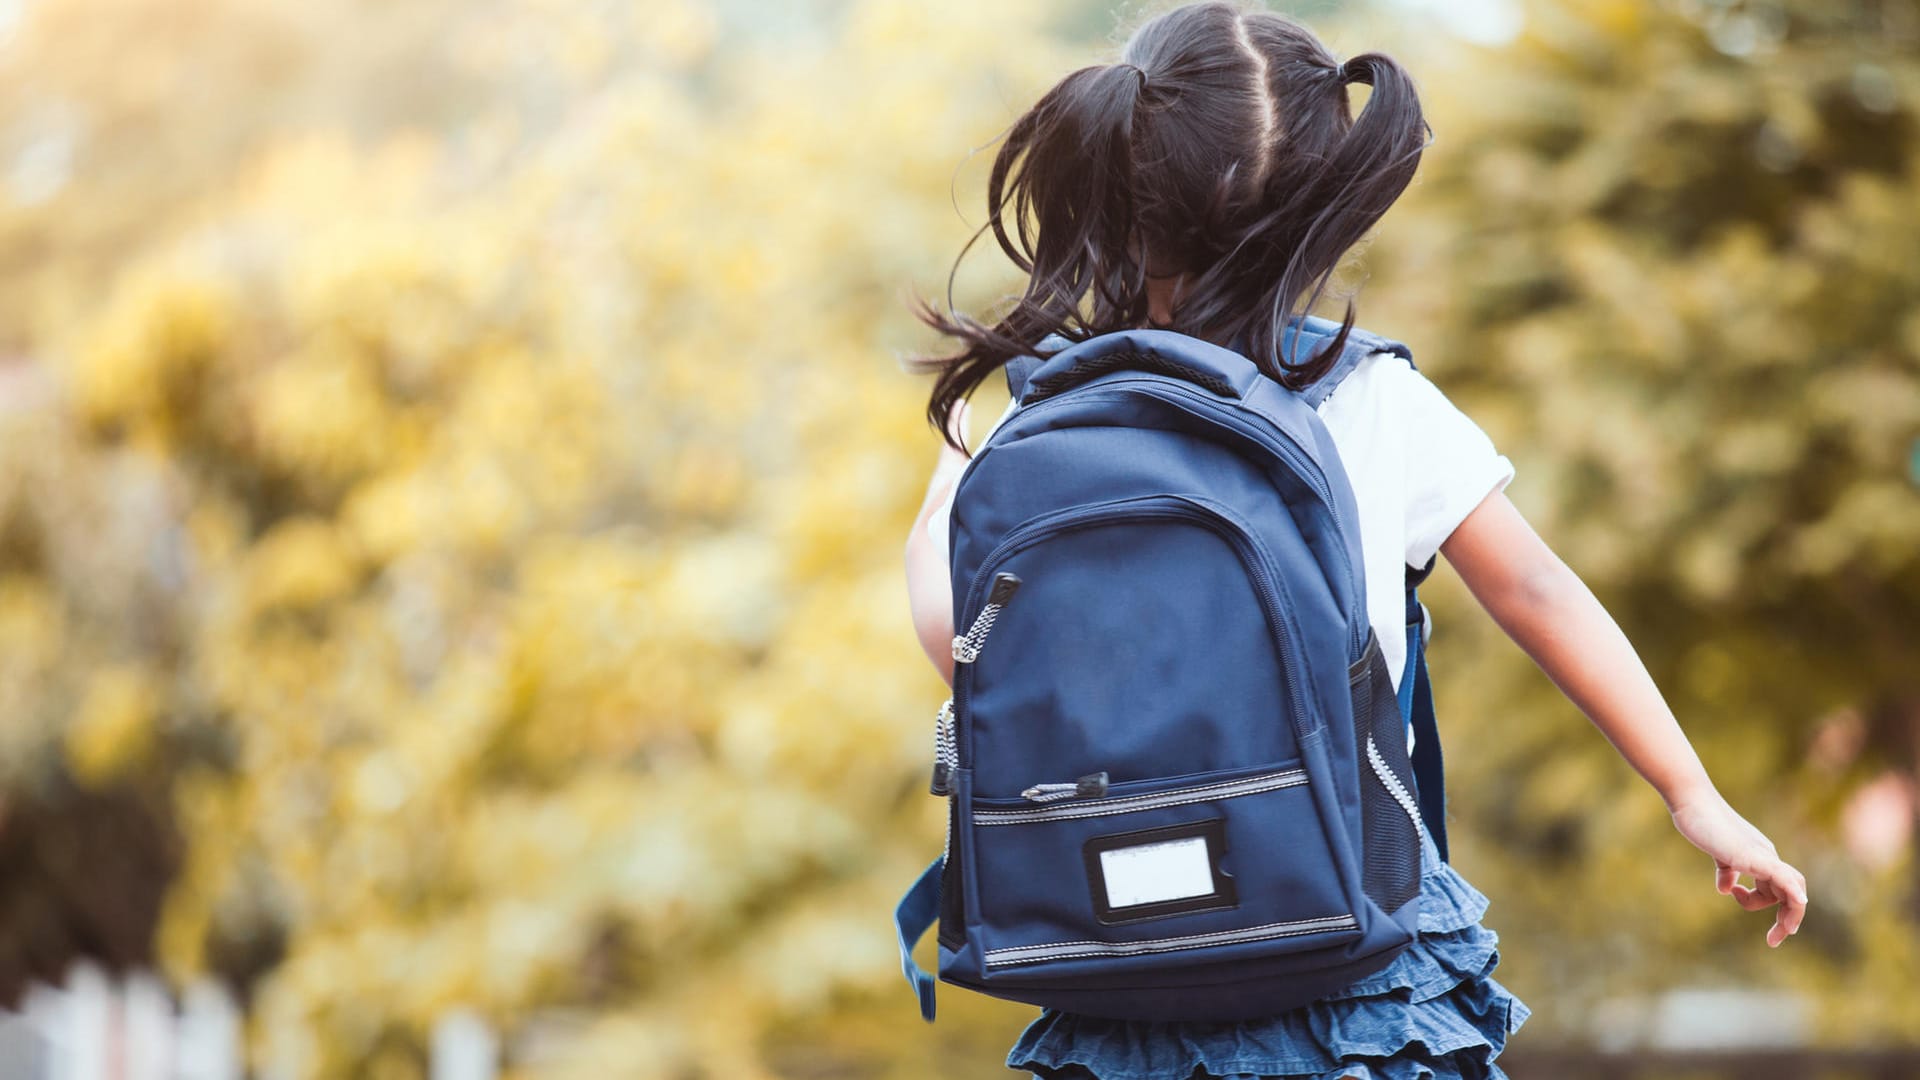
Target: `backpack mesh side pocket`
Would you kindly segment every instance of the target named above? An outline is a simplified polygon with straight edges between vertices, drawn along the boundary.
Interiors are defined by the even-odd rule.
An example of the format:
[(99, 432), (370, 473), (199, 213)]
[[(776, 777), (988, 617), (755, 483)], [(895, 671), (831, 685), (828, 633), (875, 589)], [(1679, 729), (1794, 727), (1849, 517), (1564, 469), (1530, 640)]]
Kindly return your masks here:
[(1370, 630), (1366, 651), (1350, 671), (1363, 825), (1362, 886), (1367, 895), (1387, 911), (1393, 911), (1418, 894), (1421, 860), (1418, 807), (1407, 743), (1407, 730), (1377, 638)]

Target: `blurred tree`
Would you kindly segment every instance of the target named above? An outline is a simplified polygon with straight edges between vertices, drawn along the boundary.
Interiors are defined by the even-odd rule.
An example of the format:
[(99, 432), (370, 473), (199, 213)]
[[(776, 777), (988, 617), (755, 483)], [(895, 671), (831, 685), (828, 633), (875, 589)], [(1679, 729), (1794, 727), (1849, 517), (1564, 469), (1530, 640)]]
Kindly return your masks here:
[[(1710, 891), (1711, 868), (1602, 740), (1576, 737), (1577, 715), (1484, 618), (1443, 619), (1435, 659), (1460, 814), (1472, 833), (1462, 860), (1497, 899), (1489, 922), (1508, 931), (1511, 985), (1549, 1001), (1541, 1026), (1577, 1027), (1596, 994), (1676, 980), (1733, 979), (1831, 989), (1823, 1035), (1920, 1037), (1909, 981), (1920, 960), (1920, 859), (1876, 877), (1826, 840), (1842, 796), (1876, 770), (1920, 771), (1920, 474), (1920, 306), (1920, 8), (1909, 2), (1626, 2), (1531, 3), (1523, 35), (1494, 51), (1465, 48), (1422, 74), (1437, 136), (1402, 218), (1382, 231), (1374, 321), (1410, 332), (1439, 380), (1518, 462), (1512, 496), (1621, 619), (1723, 789), (1810, 875), (1814, 909), (1800, 935), (1775, 955), (1761, 945), (1762, 922)], [(1873, 717), (1859, 750), (1809, 756), (1818, 729)], [(1463, 609), (1465, 591), (1449, 586), (1440, 604)]]
[(320, 15), (302, 5), (220, 0), (65, 0), (58, 4), (8, 4), (0, 18), (0, 161), (0, 282), (0, 351), (40, 345), (80, 308), (95, 302), (103, 280), (130, 251), (226, 197), (222, 184), (242, 160), (287, 133), (318, 128), (375, 140), (409, 128), (450, 128), (499, 86), (464, 60), (458, 13), (495, 14), (505, 0), (481, 0), (465, 5), (436, 0), (397, 5), (350, 0)]
[(0, 957), (0, 1008), (16, 1009), (33, 982), (59, 983), (76, 957), (92, 957), (116, 971), (147, 969), (154, 963), (152, 928), (179, 861), (179, 846), (156, 793), (117, 786), (99, 792), (51, 776), (35, 791), (14, 794), (0, 809)]
[[(911, 332), (899, 284), (938, 278), (965, 232), (944, 197), (956, 158), (1010, 91), (1055, 67), (1039, 15), (1007, 2), (931, 14), (884, 2), (838, 6), (807, 37), (781, 38), (744, 23), (754, 13), (671, 2), (631, 14), (532, 2), (376, 25), (383, 55), (430, 55), (480, 92), (457, 122), (407, 98), (409, 76), (340, 61), (318, 54), (357, 28), (349, 14), (194, 7), (186, 22), (233, 38), (196, 71), (181, 46), (152, 78), (113, 69), (59, 13), (25, 17), (33, 71), (61, 70), (77, 132), (122, 115), (152, 122), (121, 149), (193, 145), (173, 166), (219, 185), (187, 203), (166, 183), (109, 209), (93, 168), (54, 172), (33, 201), (16, 193), (13, 250), (36, 244), (111, 257), (30, 268), (32, 301), (8, 315), (23, 353), (20, 408), (0, 412), (0, 601), (9, 799), (29, 800), (49, 784), (162, 785), (152, 824), (178, 823), (186, 856), (158, 927), (159, 956), (176, 976), (208, 970), (251, 981), (258, 1062), (297, 1076), (412, 1075), (430, 1023), (450, 1005), (476, 1006), (503, 1028), (515, 1063), (548, 1075), (767, 1075), (764, 1038), (780, 1022), (818, 1021), (844, 993), (881, 991), (907, 1017), (885, 919), (893, 897), (939, 840), (939, 812), (922, 788), (939, 682), (920, 658), (907, 619), (898, 550), (924, 482), (918, 384), (884, 360)], [(150, 3), (92, 1), (89, 11), (124, 31), (162, 18)], [(387, 124), (360, 124), (348, 101), (401, 98)], [(114, 843), (60, 845), (80, 865), (119, 857)], [(0, 915), (0, 941), (19, 946), (36, 925)], [(1024, 26), (1044, 47), (1007, 54), (1001, 36)], [(306, 99), (328, 102), (310, 122), (272, 126)], [(313, 22), (312, 42), (261, 30)], [(91, 167), (117, 144), (86, 142)], [(34, 96), (25, 68), (10, 92)]]

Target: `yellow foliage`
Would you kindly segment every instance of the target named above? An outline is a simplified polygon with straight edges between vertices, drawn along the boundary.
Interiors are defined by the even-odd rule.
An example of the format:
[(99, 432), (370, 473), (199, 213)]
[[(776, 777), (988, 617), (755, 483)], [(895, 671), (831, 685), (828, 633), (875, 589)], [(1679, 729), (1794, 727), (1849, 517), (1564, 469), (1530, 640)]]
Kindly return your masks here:
[(205, 381), (213, 377), (234, 332), (237, 300), (223, 284), (196, 276), (181, 277), (157, 269), (128, 283), (112, 309), (102, 314), (91, 332), (92, 340), (82, 347), (74, 380), (76, 402), (83, 415), (95, 423), (127, 426), (138, 441), (151, 441), (160, 452), (171, 451), (182, 426), (195, 418), (179, 408), (198, 399)]
[[(1062, 44), (1044, 4), (850, 2), (798, 33), (793, 10), (676, 0), (617, 6), (560, 0), (390, 5), (343, 15), (280, 0), (81, 0), (28, 6), (0, 98), (29, 112), (60, 96), (98, 126), (98, 154), (37, 205), (0, 208), (0, 238), (61, 256), (19, 271), (0, 318), (44, 386), (32, 420), (0, 416), (0, 757), (8, 784), (50, 759), (87, 781), (155, 780), (187, 845), (156, 936), (169, 974), (229, 973), (277, 943), (256, 984), (248, 1031), (258, 1067), (288, 1076), (412, 1075), (426, 1031), (447, 1008), (474, 1007), (501, 1030), (516, 1076), (775, 1076), (779, 1037), (848, 1044), (897, 1075), (985, 1075), (999, 1063), (938, 1062), (900, 981), (886, 920), (891, 899), (940, 844), (941, 808), (923, 795), (940, 684), (912, 639), (899, 552), (937, 445), (899, 355), (928, 341), (900, 303), (905, 282), (935, 294), (976, 219), (990, 141), (1023, 104), (1094, 51)], [(1913, 315), (1880, 355), (1849, 345), (1817, 381), (1786, 381), (1832, 345), (1816, 319), (1840, 267), (1893, 297), (1910, 293), (1911, 236), (1911, 184), (1848, 170), (1827, 200), (1796, 208), (1793, 259), (1757, 226), (1730, 227), (1680, 251), (1667, 230), (1615, 221), (1687, 194), (1701, 158), (1657, 130), (1668, 94), (1717, 124), (1766, 106), (1792, 140), (1812, 143), (1821, 116), (1769, 68), (1758, 95), (1645, 5), (1595, 0), (1545, 11), (1530, 48), (1551, 71), (1480, 102), (1493, 62), (1434, 109), (1563, 140), (1553, 153), (1501, 134), (1436, 148), (1427, 209), (1401, 218), (1403, 264), (1432, 270), (1396, 294), (1421, 320), (1360, 319), (1490, 384), (1461, 398), (1522, 464), (1514, 495), (1595, 582), (1655, 586), (1662, 603), (1715, 612), (1766, 567), (1798, 574), (1908, 566), (1920, 513), (1902, 474), (1920, 418)], [(1459, 845), (1507, 910), (1534, 914), (1533, 940), (1610, 941), (1632, 888), (1699, 869), (1670, 849), (1639, 860), (1603, 844), (1590, 872), (1616, 889), (1564, 912), (1565, 878), (1512, 870), (1498, 841), (1567, 820), (1600, 836), (1642, 838), (1664, 825), (1587, 754), (1569, 753), (1530, 669), (1473, 664), (1461, 648), (1436, 669), (1470, 754), (1448, 759), (1487, 787)], [(1719, 728), (1749, 781), (1768, 766), (1741, 741), (1765, 711), (1742, 676), (1795, 666), (1761, 630), (1736, 627), (1699, 652), (1674, 647), (1679, 686), (1746, 724)], [(1783, 522), (1784, 496), (1723, 498), (1714, 485), (1788, 485), (1810, 457), (1808, 425), (1880, 472)], [(956, 281), (958, 306), (977, 312), (1018, 281), (979, 247)], [(1028, 1012), (981, 1002), (957, 1009), (975, 1040), (993, 1040)], [(1676, 952), (1716, 923), (1696, 904), (1646, 932)], [(1731, 386), (1779, 384), (1800, 414), (1705, 390)], [(1613, 42), (1597, 86), (1592, 56), (1554, 37), (1567, 29)], [(1911, 940), (1874, 960), (1882, 974), (1911, 959)]]
[[(938, 683), (912, 643), (898, 558), (935, 444), (895, 357), (920, 335), (899, 300), (903, 281), (936, 282), (965, 233), (945, 194), (965, 150), (1004, 125), (1009, 82), (1035, 87), (1058, 68), (1038, 13), (1004, 0), (957, 10), (859, 2), (820, 37), (791, 42), (696, 1), (623, 9), (519, 0), (481, 19), (450, 5), (383, 25), (438, 43), (463, 67), (464, 117), (363, 138), (325, 122), (242, 145), (193, 208), (133, 234), (105, 288), (74, 289), (44, 310), (84, 460), (146, 454), (161, 529), (107, 531), (109, 561), (151, 566), (150, 535), (178, 553), (155, 580), (113, 594), (164, 613), (165, 647), (132, 634), (62, 717), (70, 577), (0, 574), (0, 691), (47, 720), (77, 776), (100, 784), (169, 762), (172, 810), (188, 850), (157, 935), (169, 972), (185, 977), (268, 935), (285, 939), (285, 956), (263, 974), (251, 1023), (259, 1063), (300, 1076), (406, 1072), (391, 1039), (418, 1041), (444, 1009), (474, 1006), (500, 1025), (517, 1059), (559, 1076), (611, 1055), (677, 1076), (696, 1060), (766, 1076), (756, 1031), (898, 979), (883, 915), (891, 895), (940, 841), (938, 811), (919, 795)], [(99, 531), (40, 494), (59, 545)], [(560, 1045), (540, 1034), (570, 1008), (592, 1019)], [(101, 18), (133, 18), (134, 0), (94, 0)], [(106, 519), (126, 515), (116, 489), (97, 483)], [(1003, 49), (1010, 32), (1039, 47)]]
[(66, 734), (67, 756), (74, 774), (84, 782), (104, 786), (142, 764), (155, 745), (153, 728), (162, 699), (162, 690), (151, 673), (139, 667), (121, 666), (95, 672)]
[(316, 519), (295, 519), (278, 525), (260, 540), (250, 556), (246, 594), (254, 611), (264, 613), (282, 609), (311, 609), (346, 596), (357, 581), (356, 557), (330, 522)]

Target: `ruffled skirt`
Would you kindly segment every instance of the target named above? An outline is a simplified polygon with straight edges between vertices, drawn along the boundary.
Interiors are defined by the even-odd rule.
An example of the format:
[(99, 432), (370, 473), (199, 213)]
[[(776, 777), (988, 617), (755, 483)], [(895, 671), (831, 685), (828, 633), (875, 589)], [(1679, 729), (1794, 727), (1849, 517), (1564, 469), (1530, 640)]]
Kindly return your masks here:
[(1386, 967), (1333, 995), (1265, 1019), (1224, 1023), (1120, 1021), (1045, 1010), (1024, 1032), (1008, 1055), (1007, 1066), (1047, 1080), (1180, 1080), (1215, 1077), (1237, 1080), (1400, 1080), (1505, 1078), (1493, 1060), (1530, 1014), (1529, 1008), (1491, 976), (1498, 962), (1498, 933), (1479, 924), (1489, 899), (1441, 859), (1429, 835), (1422, 829), (1422, 896), (1418, 938)]

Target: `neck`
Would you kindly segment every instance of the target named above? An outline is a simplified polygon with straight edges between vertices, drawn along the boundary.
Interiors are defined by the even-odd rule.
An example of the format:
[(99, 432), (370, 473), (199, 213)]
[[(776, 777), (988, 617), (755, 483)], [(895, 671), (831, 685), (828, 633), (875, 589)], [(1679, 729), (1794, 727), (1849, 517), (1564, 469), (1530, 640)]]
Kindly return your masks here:
[(1174, 305), (1178, 295), (1179, 287), (1184, 284), (1184, 274), (1172, 277), (1147, 277), (1148, 315), (1149, 326), (1164, 327), (1172, 322)]

